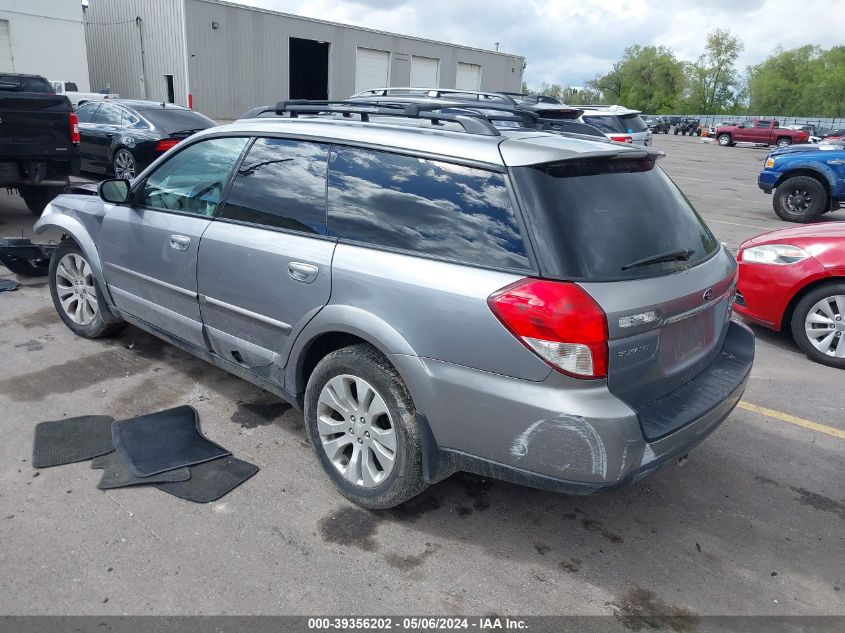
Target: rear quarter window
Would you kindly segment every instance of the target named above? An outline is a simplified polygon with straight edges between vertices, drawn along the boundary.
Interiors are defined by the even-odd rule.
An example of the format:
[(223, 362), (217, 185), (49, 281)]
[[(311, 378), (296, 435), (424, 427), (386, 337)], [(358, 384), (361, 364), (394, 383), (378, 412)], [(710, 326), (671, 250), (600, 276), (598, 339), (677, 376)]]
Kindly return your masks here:
[[(535, 227), (539, 254), (549, 275), (557, 278), (605, 281), (656, 276), (686, 269), (710, 257), (718, 248), (718, 242), (685, 197), (653, 160), (598, 160), (581, 162), (569, 162), (514, 168), (513, 173), (528, 216)], [(655, 256), (686, 249), (694, 252), (686, 261), (661, 262), (629, 268), (629, 264)]]
[(491, 267), (526, 270), (530, 268), (530, 263), (508, 192), (505, 176), (500, 173), (411, 156), (347, 147), (334, 147), (331, 153), (329, 173), (328, 223), (329, 235), (372, 245), (409, 251), (413, 253)]

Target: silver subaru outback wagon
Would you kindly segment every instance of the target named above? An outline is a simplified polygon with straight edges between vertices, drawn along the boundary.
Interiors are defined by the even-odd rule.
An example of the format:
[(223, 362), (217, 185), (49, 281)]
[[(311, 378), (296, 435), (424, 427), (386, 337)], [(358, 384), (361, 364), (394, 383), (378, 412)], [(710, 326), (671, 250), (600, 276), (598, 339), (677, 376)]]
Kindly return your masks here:
[(56, 228), (65, 234), (51, 261), (49, 283), (56, 310), (73, 333), (89, 338), (107, 336), (128, 322), (282, 397), (303, 410), (308, 436), (323, 468), (343, 495), (368, 508), (396, 506), (458, 470), (552, 490), (583, 494), (618, 488), (685, 454), (729, 416), (745, 387), (755, 351), (752, 333), (731, 319), (737, 264), (657, 164), (658, 152), (582, 137), (524, 129), (498, 129), (481, 115), (429, 115), (412, 106), (391, 117), (365, 105), (317, 115), (305, 105), (279, 105), (275, 117), (247, 119), (201, 132), (168, 152), (132, 181), (101, 182), (97, 195), (67, 194), (54, 199), (35, 226), (37, 232)]

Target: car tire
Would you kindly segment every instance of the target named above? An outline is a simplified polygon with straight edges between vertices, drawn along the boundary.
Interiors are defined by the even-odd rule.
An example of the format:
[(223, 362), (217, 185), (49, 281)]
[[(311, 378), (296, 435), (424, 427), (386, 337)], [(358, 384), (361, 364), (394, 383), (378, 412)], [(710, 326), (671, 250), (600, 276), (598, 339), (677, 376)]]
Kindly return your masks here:
[(776, 147), (780, 148), (790, 146), (791, 144), (791, 140), (787, 138), (780, 138), (782, 139), (778, 139), (776, 143)]
[(94, 339), (113, 335), (127, 325), (122, 319), (112, 314), (102, 299), (102, 295), (86, 256), (73, 240), (63, 240), (57, 247), (51, 257), (48, 274), (48, 282), (53, 303), (60, 317), (70, 330), (80, 337)]
[(370, 509), (382, 509), (396, 506), (419, 494), (427, 487), (422, 475), (422, 433), (413, 402), (404, 383), (396, 370), (382, 354), (368, 344), (357, 344), (337, 350), (327, 355), (317, 364), (308, 381), (305, 394), (304, 411), (306, 431), (319, 461), (339, 492), (352, 502)]
[(724, 147), (728, 147), (733, 145), (730, 134), (720, 134), (717, 138), (717, 142), (720, 146)]
[(18, 190), (28, 209), (33, 214), (40, 217), (46, 207), (53, 199), (64, 191), (65, 186), (44, 186), (20, 185)]
[(138, 167), (136, 159), (130, 150), (124, 147), (117, 150), (114, 154), (112, 160), (112, 172), (116, 178), (125, 178), (131, 180), (138, 174)]
[(674, 134), (677, 135), (679, 134), (679, 129), (676, 127), (674, 130)]
[(811, 222), (823, 213), (827, 207), (828, 196), (824, 186), (817, 179), (806, 176), (795, 176), (788, 179), (777, 186), (772, 202), (775, 213), (783, 220), (791, 222), (804, 223)]
[[(798, 303), (793, 313), (790, 325), (794, 340), (801, 350), (813, 361), (836, 368), (845, 369), (845, 283), (837, 282), (824, 284), (808, 292)], [(830, 320), (828, 312), (835, 317)], [(808, 331), (811, 327), (815, 337)], [(823, 323), (827, 319), (830, 323)]]

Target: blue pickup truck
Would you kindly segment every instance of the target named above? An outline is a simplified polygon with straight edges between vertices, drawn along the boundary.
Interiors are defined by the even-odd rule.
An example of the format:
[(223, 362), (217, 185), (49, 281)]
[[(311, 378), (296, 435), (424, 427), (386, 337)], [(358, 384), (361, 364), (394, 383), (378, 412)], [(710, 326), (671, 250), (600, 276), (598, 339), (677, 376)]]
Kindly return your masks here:
[(840, 203), (845, 202), (845, 143), (839, 141), (832, 143), (792, 146), (775, 149), (767, 156), (764, 168), (758, 176), (758, 186), (766, 193), (771, 194), (774, 189), (773, 204), (775, 213), (785, 221), (805, 223), (815, 220), (822, 214), (839, 208)]

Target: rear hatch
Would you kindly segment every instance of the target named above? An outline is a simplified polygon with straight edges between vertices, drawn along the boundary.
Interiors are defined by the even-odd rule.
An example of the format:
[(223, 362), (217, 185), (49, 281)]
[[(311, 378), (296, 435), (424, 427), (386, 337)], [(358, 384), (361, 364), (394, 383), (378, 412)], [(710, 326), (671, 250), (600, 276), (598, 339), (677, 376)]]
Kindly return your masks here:
[(619, 115), (590, 113), (582, 116), (584, 122), (598, 128), (610, 138), (615, 140), (619, 137), (630, 137), (634, 145), (649, 145), (652, 134), (638, 113), (617, 114)]
[[(628, 151), (615, 158), (577, 158), (558, 163), (513, 168), (513, 174), (534, 232), (544, 276), (576, 282), (596, 300), (608, 317), (608, 388), (639, 412), (675, 392), (708, 369), (720, 353), (728, 331), (736, 277), (736, 264), (732, 256), (722, 247), (682, 193), (658, 166), (652, 153), (643, 158), (630, 158), (638, 153)], [(670, 427), (652, 428), (641, 418), (645, 435), (651, 440), (685, 424), (682, 414), (668, 421)]]
[(0, 91), (0, 160), (29, 159), (69, 157), (76, 154), (76, 149), (71, 139), (70, 113), (72, 109), (66, 96), (49, 94)]

